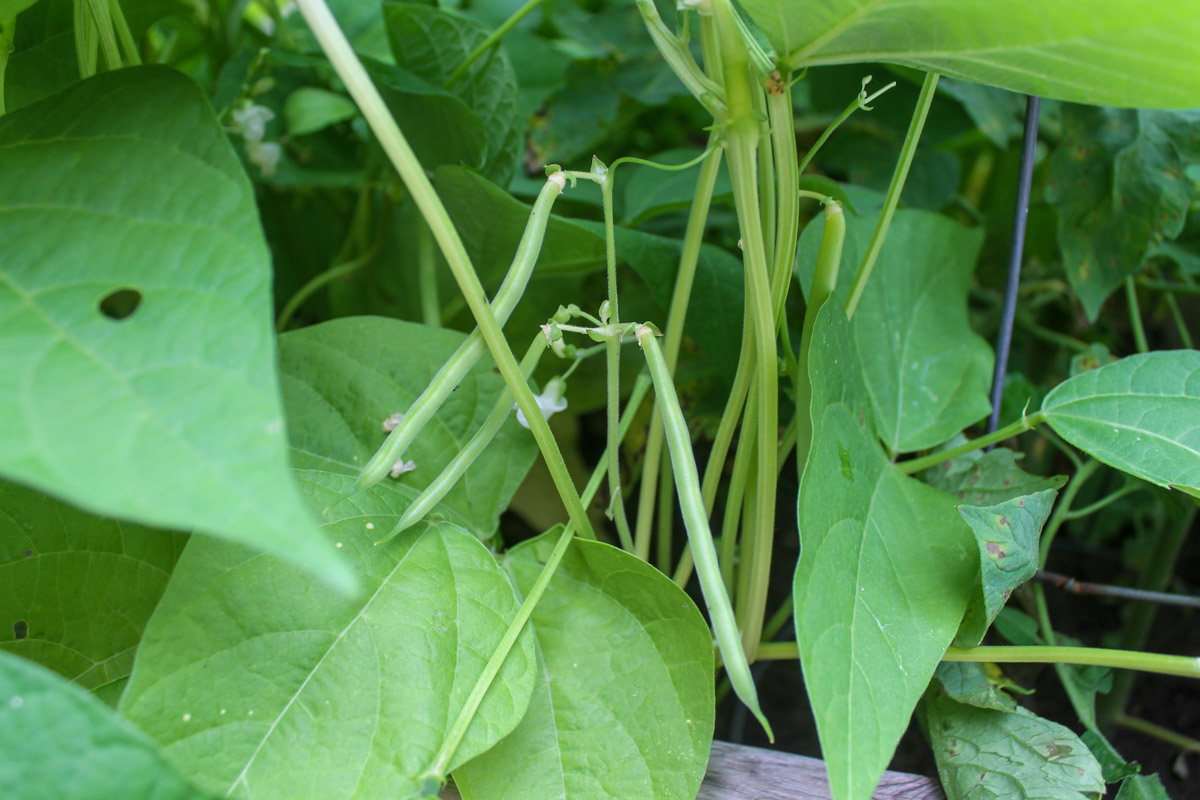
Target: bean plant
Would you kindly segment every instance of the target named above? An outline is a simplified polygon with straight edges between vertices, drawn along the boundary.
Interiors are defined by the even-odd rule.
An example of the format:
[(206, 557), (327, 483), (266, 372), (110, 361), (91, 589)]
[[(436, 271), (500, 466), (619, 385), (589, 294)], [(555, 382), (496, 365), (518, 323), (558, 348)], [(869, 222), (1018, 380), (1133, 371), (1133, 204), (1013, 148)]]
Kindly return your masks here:
[[(425, 798), (453, 784), (469, 800), (695, 798), (708, 762), (719, 698), (729, 691), (768, 735), (786, 719), (760, 696), (751, 664), (799, 659), (834, 800), (867, 800), (913, 720), (929, 742), (948, 798), (1165, 796), (1157, 778), (1137, 774), (1104, 737), (1123, 713), (1132, 671), (1200, 677), (1197, 657), (1146, 652), (1140, 610), (1113, 649), (1086, 647), (1055, 629), (1043, 584), (1030, 581), (1074, 520), (1100, 520), (1135, 496), (1159, 511), (1142, 589), (1164, 589), (1200, 496), (1200, 352), (1192, 349), (1186, 311), (1200, 269), (1190, 217), (1199, 193), (1200, 92), (1200, 17), (1187, 1), (757, 0), (450, 2), (327, 0), (0, 0), (0, 716), (0, 794), (15, 798)], [(1015, 163), (995, 163), (1019, 137), (1024, 95), (1045, 98), (1026, 281), (1012, 284), (1015, 369), (999, 368), (988, 340), (1003, 279), (974, 269), (1009, 241), (985, 186), (1016, 186)], [(1075, 730), (1025, 709), (1007, 664), (1052, 663), (1080, 720)]]

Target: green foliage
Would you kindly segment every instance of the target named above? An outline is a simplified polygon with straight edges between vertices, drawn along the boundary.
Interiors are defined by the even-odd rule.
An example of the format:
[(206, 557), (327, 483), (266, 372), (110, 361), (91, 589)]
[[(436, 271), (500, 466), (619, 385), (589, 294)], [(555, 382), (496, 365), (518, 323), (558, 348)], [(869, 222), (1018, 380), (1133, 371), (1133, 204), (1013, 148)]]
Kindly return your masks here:
[(1064, 137), (1052, 156), (1047, 177), (1047, 198), (1058, 210), (1059, 240), (1070, 280), (1091, 320), (1095, 320), (1105, 299), (1130, 275), (1136, 273), (1156, 245), (1175, 238), (1181, 233), (1195, 188), (1183, 169), (1200, 158), (1200, 113), (1106, 109), (1066, 104), (1062, 111)]
[[(670, 580), (634, 556), (602, 543), (577, 541), (559, 567), (532, 619), (537, 637), (540, 669), (529, 709), (518, 728), (497, 746), (455, 771), (455, 781), (465, 798), (500, 800), (560, 795), (585, 800), (649, 797), (693, 800), (707, 765), (713, 721), (712, 642), (707, 626), (694, 603)], [(554, 530), (510, 550), (503, 563), (520, 591), (529, 590), (559, 535)], [(628, 686), (630, 691), (613, 691), (616, 685)]]
[(1130, 7), (1122, 0), (1093, 0), (1085, 6), (1024, 0), (1000, 4), (985, 0), (827, 0), (813, 5), (783, 0), (744, 0), (742, 4), (759, 24), (791, 68), (870, 61), (888, 61), (1017, 92), (1073, 101), (1122, 106), (1185, 107), (1194, 104), (1200, 53), (1200, 25), (1188, 0), (1174, 0), (1137, 8), (1137, 25), (1130, 25)]
[(1091, 800), (1102, 795), (1105, 788), (1099, 764), (1078, 737), (1062, 725), (1041, 718), (1018, 706), (1003, 710), (961, 703), (941, 691), (932, 690), (926, 702), (927, 727), (943, 786), (949, 800), (983, 800), (987, 798), (1036, 797), (1051, 800)]
[[(966, 312), (966, 295), (981, 237), (978, 233), (935, 214), (903, 210), (894, 217), (889, 232), (889, 246), (880, 257), (852, 325), (881, 439), (892, 453), (935, 447), (988, 413), (987, 392), (992, 370), (992, 353), (984, 340), (971, 331)], [(878, 215), (849, 218), (842, 260), (851, 267), (840, 271), (839, 294), (846, 297), (856, 266), (865, 255)], [(811, 224), (801, 239), (799, 257), (801, 285), (808, 294), (821, 226)]]
[(1059, 435), (1103, 462), (1155, 484), (1200, 495), (1200, 431), (1195, 422), (1200, 416), (1200, 351), (1173, 351), (1135, 355), (1068, 379), (1045, 397), (1041, 413)]
[(0, 543), (0, 569), (7, 575), (0, 587), (0, 605), (5, 615), (0, 628), (0, 648), (47, 667), (115, 705), (131, 669), (136, 647), (188, 537), (95, 517), (32, 490), (9, 483), (0, 483)]
[[(0, 472), (100, 513), (115, 514), (154, 526), (192, 528), (269, 549), (347, 588), (350, 574), (312, 521), (286, 471), (284, 424), (272, 365), (274, 348), (266, 315), (270, 269), (249, 186), (200, 93), (184, 76), (160, 66), (101, 75), (68, 89), (54, 100), (0, 118), (0, 181), (11, 189), (0, 202), (0, 236), (7, 244), (0, 285), (0, 311), (8, 320), (0, 337), (6, 367), (0, 374), (0, 414), (15, 425), (0, 443)], [(86, 281), (74, 270), (82, 258), (88, 265)], [(88, 164), (87, 171), (68, 169), (76, 161)]]
[(0, 759), (0, 785), (18, 791), (20, 797), (32, 800), (55, 800), (66, 797), (93, 800), (130, 796), (169, 800), (201, 800), (205, 796), (191, 787), (166, 761), (149, 738), (90, 695), (47, 670), (5, 652), (0, 652)]
[[(868, 389), (858, 373), (859, 363), (851, 332), (836, 298), (822, 307), (814, 332), (811, 355), (813, 392), (812, 407), (814, 438), (800, 489), (798, 518), (802, 549), (794, 584), (796, 630), (806, 686), (813, 708), (835, 800), (868, 796), (882, 774), (918, 700), (953, 637), (966, 608), (979, 560), (949, 497), (895, 471), (877, 442)], [(920, 574), (919, 582), (905, 579)]]

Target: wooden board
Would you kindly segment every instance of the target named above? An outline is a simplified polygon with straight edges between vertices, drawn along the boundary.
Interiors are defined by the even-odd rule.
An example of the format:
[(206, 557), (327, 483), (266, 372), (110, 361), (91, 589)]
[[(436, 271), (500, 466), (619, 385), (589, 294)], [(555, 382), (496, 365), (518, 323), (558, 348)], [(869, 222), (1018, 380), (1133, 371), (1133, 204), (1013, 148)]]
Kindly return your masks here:
[[(823, 761), (798, 755), (727, 743), (714, 741), (707, 773), (696, 800), (831, 800)], [(875, 800), (945, 800), (937, 780), (921, 776), (886, 771), (874, 794)], [(441, 794), (442, 800), (460, 800), (459, 794), (451, 787)]]

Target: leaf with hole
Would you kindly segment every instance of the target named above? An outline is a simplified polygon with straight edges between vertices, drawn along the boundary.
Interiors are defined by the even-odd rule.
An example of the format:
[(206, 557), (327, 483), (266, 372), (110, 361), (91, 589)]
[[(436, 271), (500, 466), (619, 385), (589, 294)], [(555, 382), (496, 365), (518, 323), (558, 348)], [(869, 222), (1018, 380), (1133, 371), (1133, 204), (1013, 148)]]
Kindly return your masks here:
[(103, 73), (43, 102), (0, 118), (0, 181), (7, 189), (0, 201), (0, 337), (0, 417), (8, 425), (0, 441), (0, 473), (93, 511), (163, 528), (196, 529), (276, 553), (345, 588), (351, 585), (350, 572), (320, 533), (288, 474), (284, 422), (274, 367), (269, 257), (257, 219), (253, 191), (197, 85), (174, 70), (153, 66)]
[(886, 61), (1022, 93), (1101, 105), (1157, 107), (1191, 107), (1200, 88), (1200, 24), (1190, 0), (1167, 0), (1151, 5), (1139, 4), (1132, 19), (1127, 0), (1095, 0), (1064, 2), (965, 0), (826, 0), (818, 4), (781, 0), (743, 0), (742, 5), (762, 28), (783, 59), (793, 69), (829, 64)]
[(0, 606), (5, 615), (0, 628), (0, 648), (47, 667), (114, 705), (124, 687), (140, 637), (188, 537), (93, 516), (33, 490), (0, 481), (0, 575)]
[(202, 800), (206, 796), (192, 788), (157, 751), (154, 742), (82, 689), (45, 669), (6, 652), (0, 652), (0, 785), (24, 800), (106, 800), (117, 797), (153, 798), (157, 800)]
[(1064, 439), (1103, 462), (1155, 484), (1200, 496), (1200, 351), (1180, 350), (1134, 355), (1068, 379), (1051, 391), (1043, 401), (1041, 413), (1047, 423)]
[(811, 348), (813, 441), (801, 483), (798, 506), (801, 553), (793, 588), (797, 641), (834, 800), (868, 799), (887, 765), (915, 707), (962, 619), (979, 566), (976, 548), (950, 497), (900, 473), (890, 464), (876, 438), (868, 394), (851, 331), (839, 301), (834, 297), (819, 310)]
[[(459, 768), (454, 779), (466, 800), (522, 800), (533, 797), (558, 797), (570, 800), (622, 800), (635, 797), (693, 800), (706, 770), (713, 732), (713, 650), (711, 633), (694, 602), (668, 578), (639, 559), (605, 543), (575, 539), (531, 617), (539, 648), (539, 672), (530, 706), (520, 725), (495, 747)], [(520, 591), (527, 592), (536, 581), (562, 530), (558, 528), (510, 550), (503, 563)]]

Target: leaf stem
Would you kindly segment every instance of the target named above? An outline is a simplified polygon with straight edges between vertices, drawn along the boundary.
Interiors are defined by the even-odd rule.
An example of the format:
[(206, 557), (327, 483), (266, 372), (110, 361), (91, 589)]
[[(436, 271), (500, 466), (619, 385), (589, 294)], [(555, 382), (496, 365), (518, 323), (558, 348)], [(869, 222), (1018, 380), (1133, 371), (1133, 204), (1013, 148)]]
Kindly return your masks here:
[(1200, 754), (1200, 741), (1141, 718), (1124, 714), (1120, 714), (1113, 719), (1114, 724), (1160, 740), (1174, 747), (1188, 752)]
[(637, 338), (647, 362), (659, 402), (674, 474), (679, 502), (709, 615), (726, 670), (738, 695), (760, 722), (773, 740), (770, 727), (759, 706), (756, 690), (721, 573), (700, 491), (699, 480), (690, 438), (670, 374), (652, 328), (644, 325), (637, 330)]
[[(710, 147), (702, 163), (685, 232), (675, 284), (668, 312), (663, 348), (669, 371), (674, 376), (705, 229), (722, 157), (721, 149), (715, 146), (715, 134), (710, 136)], [(635, 551), (648, 553), (664, 439), (664, 434), (656, 401), (651, 417), (644, 454), (635, 531)]]
[(582, 536), (595, 537), (591, 525), (548, 424), (528, 386), (521, 376), (518, 364), (504, 337), (495, 314), (489, 304), (462, 241), (422, 167), (328, 8), (324, 0), (298, 0), (299, 7), (319, 43), (371, 127), (427, 221), (466, 300), (500, 372), (527, 418), (561, 498)]
[(125, 55), (126, 64), (136, 66), (142, 63), (137, 43), (133, 37), (127, 21), (121, 8), (119, 0), (109, 0), (108, 5), (111, 19)]
[(542, 0), (528, 0), (525, 4), (520, 7), (473, 49), (454, 69), (445, 82), (444, 87), (449, 88), (461, 78), (477, 60), (509, 32), (526, 16), (544, 1)]
[(1132, 276), (1128, 276), (1125, 280), (1125, 291), (1132, 331), (1138, 353), (1148, 353), (1149, 349), (1137, 296), (1134, 280)]
[(883, 244), (909, 172), (925, 122), (934, 99), (939, 76), (937, 72), (928, 72), (925, 77), (914, 114), (904, 140), (899, 159), (885, 198), (884, 205), (863, 261), (855, 277), (846, 305), (847, 317), (852, 319), (863, 293)]
[(963, 444), (946, 450), (936, 451), (925, 456), (896, 464), (896, 468), (903, 474), (910, 475), (965, 454), (993, 445), (1032, 429), (1045, 421), (1043, 413), (1039, 411), (1029, 415), (1025, 415), (1020, 419), (990, 434), (968, 441)]
[(867, 105), (897, 85), (895, 80), (868, 96), (866, 92), (867, 84), (872, 80), (872, 76), (867, 75), (862, 82), (862, 87), (859, 94), (834, 121), (827, 126), (820, 136), (806, 154), (798, 169), (798, 174), (802, 174), (822, 147), (841, 124), (847, 120), (856, 110), (874, 110)]
[[(1108, 667), (1200, 679), (1200, 658), (1109, 649), (1066, 646), (1040, 646), (983, 646), (972, 648), (949, 647), (941, 660), (950, 662), (997, 663), (1044, 663)], [(799, 658), (799, 650), (795, 642), (767, 642), (760, 645), (759, 660), (790, 660)]]
[(423, 324), (434, 327), (441, 327), (441, 313), (436, 270), (437, 266), (433, 237), (429, 228), (422, 218), (417, 218), (415, 222), (419, 289)]

